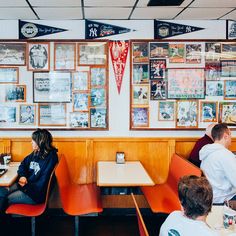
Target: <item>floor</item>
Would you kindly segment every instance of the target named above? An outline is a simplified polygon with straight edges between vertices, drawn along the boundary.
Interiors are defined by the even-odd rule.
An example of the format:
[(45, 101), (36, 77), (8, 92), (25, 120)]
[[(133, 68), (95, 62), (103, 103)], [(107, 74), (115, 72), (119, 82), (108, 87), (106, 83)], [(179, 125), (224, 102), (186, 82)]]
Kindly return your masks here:
[[(80, 217), (79, 222), (79, 230), (80, 236), (139, 236), (137, 220), (135, 215), (121, 216), (123, 215), (100, 215), (98, 216), (88, 216)], [(74, 218), (72, 217), (58, 214), (56, 215), (46, 215), (36, 218), (36, 236), (74, 236)], [(8, 217), (1, 217), (0, 224), (0, 235), (15, 236), (26, 236), (30, 235), (30, 231), (31, 227), (30, 223), (30, 219), (26, 218), (6, 216)], [(144, 216), (144, 220), (149, 232), (150, 236), (158, 236), (158, 230), (165, 216), (159, 215), (151, 215), (149, 214)]]

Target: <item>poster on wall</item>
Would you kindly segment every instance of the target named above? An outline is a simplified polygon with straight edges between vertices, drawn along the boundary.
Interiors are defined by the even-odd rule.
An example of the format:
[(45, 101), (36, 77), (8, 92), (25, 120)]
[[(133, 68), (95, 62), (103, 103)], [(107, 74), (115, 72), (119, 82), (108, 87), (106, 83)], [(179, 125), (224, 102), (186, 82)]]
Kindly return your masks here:
[(227, 21), (227, 39), (236, 39), (236, 21), (228, 20)]

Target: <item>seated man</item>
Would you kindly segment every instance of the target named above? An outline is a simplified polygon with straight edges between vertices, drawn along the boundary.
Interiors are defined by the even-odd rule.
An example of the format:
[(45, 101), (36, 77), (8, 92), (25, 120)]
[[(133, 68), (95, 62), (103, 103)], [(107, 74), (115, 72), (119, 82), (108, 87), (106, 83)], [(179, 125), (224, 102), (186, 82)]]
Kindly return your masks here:
[(185, 176), (181, 178), (178, 185), (178, 189), (179, 199), (181, 203), (183, 211), (175, 211), (171, 213), (161, 227), (159, 236), (181, 235), (182, 236), (214, 236), (219, 235), (206, 224), (206, 218), (208, 214), (211, 210), (213, 196), (212, 189), (208, 181), (205, 177), (199, 177), (191, 175), (192, 176)]
[(235, 156), (228, 148), (231, 144), (231, 133), (229, 129), (226, 124), (222, 123), (214, 126), (212, 130), (212, 137), (215, 143), (206, 145), (201, 149), (199, 154), (201, 162), (201, 168), (209, 181), (213, 189), (213, 203), (224, 203), (225, 200), (229, 200), (233, 198), (236, 194), (236, 160)]
[(211, 134), (212, 128), (214, 127), (215, 123), (211, 123), (206, 129), (205, 135), (197, 141), (194, 147), (191, 152), (188, 160), (200, 168), (201, 161), (199, 159), (199, 152), (203, 146), (207, 145), (205, 144), (209, 144), (213, 143), (213, 140)]

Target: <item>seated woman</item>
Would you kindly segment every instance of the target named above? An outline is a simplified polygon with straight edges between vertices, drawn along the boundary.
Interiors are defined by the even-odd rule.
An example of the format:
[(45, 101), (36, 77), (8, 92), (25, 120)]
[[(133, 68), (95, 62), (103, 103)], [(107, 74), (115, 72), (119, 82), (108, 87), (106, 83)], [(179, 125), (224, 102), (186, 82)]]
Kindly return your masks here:
[(8, 203), (11, 204), (18, 203), (31, 204), (35, 204), (44, 202), (45, 200), (47, 188), (48, 183), (51, 173), (58, 161), (57, 150), (52, 144), (53, 139), (51, 133), (45, 129), (38, 129), (32, 133), (32, 146), (33, 152), (26, 157), (24, 159), (21, 163), (18, 170), (18, 180), (15, 184), (10, 187), (8, 195)]
[(179, 198), (182, 207), (182, 211), (175, 211), (171, 213), (161, 227), (159, 236), (168, 236), (172, 235), (181, 236), (217, 236), (218, 234), (206, 224), (206, 218), (209, 212), (211, 211), (213, 196), (212, 188), (208, 181), (205, 177), (199, 177), (191, 175), (192, 176), (185, 176), (181, 178), (178, 185), (178, 190)]

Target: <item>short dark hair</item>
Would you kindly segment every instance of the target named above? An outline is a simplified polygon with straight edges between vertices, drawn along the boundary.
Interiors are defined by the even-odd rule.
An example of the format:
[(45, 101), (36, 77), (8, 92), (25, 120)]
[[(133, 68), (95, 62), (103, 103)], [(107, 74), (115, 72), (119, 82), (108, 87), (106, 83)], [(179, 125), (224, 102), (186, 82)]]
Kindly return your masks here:
[(184, 210), (185, 215), (189, 218), (194, 219), (195, 219), (199, 216), (204, 216), (208, 214), (211, 210), (213, 198), (213, 193), (211, 185), (205, 177), (199, 177), (192, 175), (188, 176), (185, 176), (181, 178), (178, 185), (178, 189), (179, 199)]
[(224, 133), (229, 131), (229, 130), (228, 126), (224, 123), (220, 123), (218, 124), (217, 124), (212, 128), (211, 135), (214, 141), (219, 140), (221, 140), (223, 137)]

